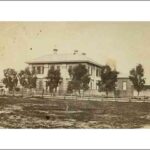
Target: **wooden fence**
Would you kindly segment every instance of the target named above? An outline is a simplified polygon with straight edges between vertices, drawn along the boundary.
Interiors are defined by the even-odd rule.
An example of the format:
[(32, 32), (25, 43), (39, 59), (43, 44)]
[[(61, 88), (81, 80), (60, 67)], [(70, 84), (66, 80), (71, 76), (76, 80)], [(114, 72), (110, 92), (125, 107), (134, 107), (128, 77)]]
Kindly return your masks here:
[(12, 92), (14, 91), (1, 92), (0, 95), (2, 96), (6, 95), (4, 96), (9, 96), (26, 97), (38, 97), (51, 99), (55, 99), (70, 100), (85, 100), (102, 101), (108, 101), (125, 102), (150, 102), (150, 97), (143, 97), (145, 96), (139, 97), (123, 97), (119, 98), (115, 97), (106, 97), (98, 96), (94, 95), (96, 96), (91, 95), (85, 96), (82, 95), (82, 96), (70, 94), (61, 94), (64, 92), (59, 93), (55, 93), (55, 94), (48, 92), (50, 91), (38, 90), (33, 90), (23, 89), (23, 90)]

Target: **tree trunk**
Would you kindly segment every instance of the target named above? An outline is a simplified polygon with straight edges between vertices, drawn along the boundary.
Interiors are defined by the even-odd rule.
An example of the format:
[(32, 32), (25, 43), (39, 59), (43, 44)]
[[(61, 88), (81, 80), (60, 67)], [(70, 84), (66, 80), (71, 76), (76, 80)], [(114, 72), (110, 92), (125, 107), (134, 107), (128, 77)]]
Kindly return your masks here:
[(79, 96), (81, 96), (80, 92), (80, 88), (78, 91), (79, 92)]
[(56, 96), (57, 92), (57, 88), (58, 87), (54, 88), (54, 96)]
[(75, 91), (76, 100), (77, 102), (77, 91)]
[(49, 87), (49, 92), (52, 97), (52, 90), (50, 86)]
[(33, 97), (33, 93), (32, 88), (30, 89), (31, 93), (31, 97)]
[(24, 95), (24, 88), (22, 86), (22, 98)]
[(44, 95), (44, 88), (42, 91), (42, 99)]
[(140, 94), (140, 93), (141, 92), (137, 91), (138, 93), (138, 98)]
[(117, 93), (115, 89), (113, 92), (114, 92), (114, 97), (116, 98), (117, 97)]
[(106, 96), (108, 99), (108, 91), (106, 89)]
[(15, 89), (13, 87), (13, 91), (11, 92), (13, 92), (13, 96), (15, 96)]

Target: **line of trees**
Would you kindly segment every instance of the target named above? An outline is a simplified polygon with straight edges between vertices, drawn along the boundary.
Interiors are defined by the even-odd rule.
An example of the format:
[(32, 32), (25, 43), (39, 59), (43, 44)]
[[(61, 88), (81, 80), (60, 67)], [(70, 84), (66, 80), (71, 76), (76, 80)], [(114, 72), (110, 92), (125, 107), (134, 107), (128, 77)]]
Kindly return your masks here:
[[(89, 84), (91, 79), (89, 73), (89, 72), (85, 65), (80, 64), (72, 68), (69, 68), (68, 72), (69, 72), (70, 77), (71, 81), (69, 81), (68, 86), (68, 92), (72, 93), (73, 91), (77, 92), (77, 90), (80, 96), (80, 92), (83, 91), (83, 92), (89, 89)], [(117, 74), (118, 76), (119, 72), (115, 70), (112, 70), (110, 66), (106, 65), (102, 67), (101, 70), (100, 76), (101, 78), (97, 84), (99, 88), (99, 91), (105, 91), (107, 96), (110, 91), (114, 91), (116, 86), (117, 78)]]
[[(82, 89), (83, 92), (89, 89), (89, 84), (91, 79), (89, 74), (88, 70), (85, 65), (79, 64), (80, 65), (73, 67), (75, 68), (69, 68), (68, 72), (69, 72), (70, 77), (71, 81), (69, 81), (68, 87), (67, 91), (71, 93), (74, 91), (78, 91), (79, 95)], [(100, 79), (97, 84), (97, 85), (99, 88), (99, 92), (106, 92), (106, 96), (108, 97), (108, 93), (110, 92), (114, 92), (115, 95), (116, 89), (116, 84), (119, 72), (116, 70), (112, 70), (112, 69), (109, 65), (105, 65), (101, 67), (100, 78)], [(131, 81), (135, 90), (137, 91), (139, 97), (140, 92), (144, 89), (145, 82), (144, 73), (144, 69), (142, 65), (140, 64), (138, 64), (135, 68), (131, 69), (129, 73), (129, 78)]]
[[(22, 87), (22, 89), (26, 88), (31, 90), (36, 88), (37, 78), (36, 73), (34, 70), (30, 71), (30, 69), (26, 68), (18, 73), (14, 69), (10, 68), (4, 70), (4, 74), (3, 83), (6, 85), (4, 86), (10, 90), (8, 91), (13, 91), (13, 94), (18, 85), (18, 81)], [(70, 93), (74, 92), (78, 92), (80, 96), (82, 90), (82, 92), (83, 92), (89, 89), (89, 85), (91, 78), (89, 74), (89, 71), (85, 65), (81, 64), (80, 64), (76, 66), (68, 69), (68, 72), (70, 76), (70, 82), (69, 80), (67, 91)], [(99, 87), (99, 91), (102, 92), (102, 91), (106, 92), (107, 97), (109, 92), (115, 92), (116, 88), (116, 84), (119, 72), (115, 70), (112, 70), (111, 66), (106, 65), (102, 66), (100, 74), (100, 79), (97, 85)], [(145, 84), (144, 71), (144, 67), (140, 64), (134, 68), (130, 70), (130, 73), (129, 78), (133, 84), (134, 89), (138, 92), (138, 96), (143, 89)], [(52, 67), (48, 70), (46, 85), (46, 89), (50, 88), (49, 89), (49, 92), (55, 95), (57, 91), (58, 86), (62, 83), (62, 79), (59, 67), (57, 70), (54, 66), (50, 66)]]
[[(30, 89), (28, 90), (32, 91), (32, 89), (36, 89), (37, 85), (37, 78), (35, 70), (30, 70), (28, 67), (23, 70), (21, 70), (18, 74), (17, 71), (11, 68), (8, 68), (3, 71), (4, 75), (4, 78), (2, 80), (3, 83), (8, 90), (13, 92), (13, 96), (14, 94), (14, 92), (17, 91), (19, 82), (22, 87), (22, 96), (23, 94), (24, 89)], [(53, 94), (57, 91), (57, 88), (58, 86), (62, 81), (60, 70), (61, 69), (55, 69), (52, 65), (48, 72), (46, 79), (47, 79), (46, 84), (46, 88), (49, 88), (49, 92)]]
[(22, 89), (26, 88), (31, 90), (36, 88), (36, 83), (37, 79), (36, 74), (34, 71), (30, 71), (29, 68), (24, 68), (26, 69), (22, 70), (18, 73), (14, 69), (10, 68), (6, 69), (4, 71), (4, 76), (3, 80), (2, 80), (6, 88), (8, 88), (8, 90), (13, 92), (13, 96), (14, 95), (14, 91), (17, 90), (18, 82), (19, 82), (22, 87)]
[[(117, 77), (119, 73), (118, 71), (114, 70), (111, 69), (110, 66), (106, 65), (107, 66), (103, 66), (101, 70), (101, 79), (98, 83), (99, 89), (99, 91), (105, 91), (107, 96), (108, 96), (108, 92), (113, 92), (111, 91), (115, 92), (116, 87)], [(129, 78), (131, 81), (135, 90), (137, 91), (139, 97), (140, 92), (144, 89), (145, 82), (144, 73), (144, 69), (142, 65), (140, 64), (138, 64), (135, 68), (131, 69), (129, 73)]]
[[(107, 66), (103, 66), (101, 70), (101, 79), (98, 83), (99, 89), (99, 91), (105, 91), (107, 96), (108, 96), (108, 92), (113, 92), (111, 91), (115, 92), (116, 87), (117, 77), (119, 73), (118, 71), (114, 70), (111, 69), (110, 66), (106, 65)], [(138, 64), (135, 68), (131, 69), (129, 73), (129, 78), (131, 81), (135, 90), (137, 91), (139, 97), (140, 92), (144, 89), (145, 82), (144, 73), (144, 69), (142, 65), (140, 64)]]

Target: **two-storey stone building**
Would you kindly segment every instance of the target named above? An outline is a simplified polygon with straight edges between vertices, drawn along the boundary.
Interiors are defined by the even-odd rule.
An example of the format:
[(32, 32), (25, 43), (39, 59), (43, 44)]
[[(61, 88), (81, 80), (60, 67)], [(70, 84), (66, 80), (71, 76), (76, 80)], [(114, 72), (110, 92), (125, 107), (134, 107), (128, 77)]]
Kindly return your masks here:
[[(58, 88), (58, 91), (66, 94), (68, 83), (70, 80), (69, 72), (68, 71), (70, 67), (73, 67), (79, 64), (84, 64), (87, 68), (89, 72), (91, 79), (89, 85), (89, 90), (86, 92), (89, 93), (91, 95), (100, 95), (103, 93), (98, 92), (98, 88), (97, 84), (99, 80), (101, 80), (100, 76), (101, 68), (102, 67), (100, 64), (88, 57), (87, 57), (86, 53), (81, 53), (81, 54), (76, 50), (71, 54), (60, 54), (57, 49), (54, 49), (52, 54), (49, 54), (35, 59), (28, 62), (27, 63), (29, 66), (30, 70), (35, 70), (37, 75), (37, 89), (46, 89), (46, 79), (48, 72), (52, 65), (53, 66), (60, 69), (61, 77), (62, 77), (62, 81)], [(133, 96), (134, 89), (132, 83), (129, 78), (128, 76), (123, 76), (119, 74), (116, 84), (116, 90), (115, 88), (116, 96), (121, 97), (129, 97)], [(112, 96), (115, 94), (113, 93), (110, 95)]]
[(46, 87), (46, 78), (48, 71), (52, 65), (56, 68), (59, 68), (60, 70), (61, 75), (62, 79), (62, 83), (59, 85), (58, 90), (59, 91), (66, 92), (68, 84), (68, 83), (70, 80), (69, 71), (68, 73), (69, 68), (79, 64), (84, 64), (87, 68), (89, 72), (91, 79), (90, 83), (89, 84), (89, 90), (93, 92), (97, 92), (98, 90), (97, 82), (100, 80), (100, 73), (101, 65), (95, 61), (86, 56), (86, 53), (84, 53), (80, 54), (76, 49), (72, 54), (59, 54), (57, 49), (53, 49), (53, 54), (49, 54), (35, 59), (31, 61), (27, 62), (29, 64), (29, 68), (36, 71), (38, 80), (37, 81), (37, 88), (40, 89), (45, 89)]

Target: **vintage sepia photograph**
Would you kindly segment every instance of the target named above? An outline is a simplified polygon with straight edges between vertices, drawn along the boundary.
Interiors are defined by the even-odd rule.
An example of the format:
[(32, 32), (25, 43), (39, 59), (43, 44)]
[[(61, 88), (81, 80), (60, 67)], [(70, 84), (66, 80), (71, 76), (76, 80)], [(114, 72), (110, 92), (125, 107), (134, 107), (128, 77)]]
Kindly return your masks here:
[(121, 129), (150, 128), (150, 41), (150, 22), (119, 22), (87, 21), (73, 22), (69, 21), (57, 22), (52, 21), (42, 22), (1, 22), (0, 23), (0, 128), (15, 129), (24, 129), (28, 128), (35, 129), (60, 129), (64, 128), (68, 129)]

